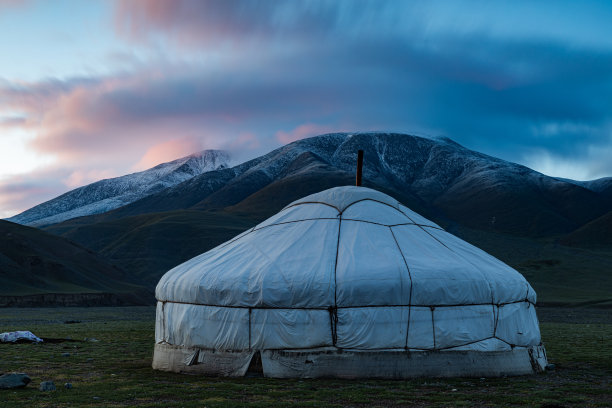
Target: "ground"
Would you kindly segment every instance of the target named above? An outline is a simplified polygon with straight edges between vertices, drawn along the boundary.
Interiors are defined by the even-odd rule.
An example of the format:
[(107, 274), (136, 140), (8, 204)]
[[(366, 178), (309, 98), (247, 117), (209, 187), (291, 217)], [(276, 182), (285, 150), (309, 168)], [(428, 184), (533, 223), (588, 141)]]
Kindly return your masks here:
[[(612, 313), (608, 310), (548, 308), (538, 308), (543, 339), (551, 363), (556, 365), (555, 370), (539, 375), (490, 379), (474, 378), (440, 379), (423, 378), (403, 381), (361, 380), (281, 380), (261, 378), (222, 379), (160, 372), (150, 369), (154, 338), (154, 308), (150, 307), (92, 308), (0, 309), (0, 331), (29, 330), (42, 338), (70, 340), (40, 344), (0, 344), (0, 372), (26, 372), (33, 382), (22, 390), (0, 390), (0, 407), (112, 407), (127, 406), (196, 407), (339, 406), (369, 407), (374, 406), (464, 406), (468, 407), (513, 406), (556, 407), (612, 406)], [(55, 381), (57, 392), (42, 392), (37, 389), (41, 381)], [(63, 388), (66, 382), (72, 383), (72, 389)]]

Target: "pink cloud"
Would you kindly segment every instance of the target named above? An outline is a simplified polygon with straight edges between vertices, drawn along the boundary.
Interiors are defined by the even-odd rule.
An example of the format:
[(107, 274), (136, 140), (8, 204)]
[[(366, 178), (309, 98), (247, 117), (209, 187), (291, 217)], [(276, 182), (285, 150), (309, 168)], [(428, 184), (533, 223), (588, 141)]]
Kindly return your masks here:
[(159, 164), (177, 159), (199, 151), (203, 150), (202, 141), (193, 137), (183, 137), (185, 138), (173, 139), (157, 144), (148, 149), (144, 155), (140, 160), (133, 168), (135, 171), (139, 171), (147, 169)]
[[(23, 119), (2, 121), (2, 126), (18, 128), (35, 135), (29, 143), (31, 148), (41, 154), (54, 156), (62, 165), (84, 171), (113, 168), (129, 170), (140, 169), (168, 160), (206, 148), (223, 148), (252, 151), (276, 147), (277, 143), (331, 130), (328, 126), (307, 124), (288, 132), (279, 132), (275, 140), (258, 138), (263, 126), (268, 134), (269, 123), (289, 118), (299, 124), (309, 106), (315, 108), (308, 111), (308, 116), (318, 115), (329, 110), (316, 101), (330, 99), (320, 94), (321, 90), (302, 84), (279, 80), (283, 85), (279, 86), (262, 77), (262, 81), (253, 82), (249, 69), (241, 66), (228, 67), (223, 75), (218, 72), (203, 74), (200, 66), (161, 66), (152, 69), (97, 78), (41, 81), (37, 83), (0, 83), (0, 115), (6, 117), (22, 115)], [(89, 178), (76, 175), (67, 179), (71, 186)], [(135, 166), (134, 157), (140, 158)]]
[(287, 8), (273, 2), (256, 2), (248, 0), (229, 1), (221, 0), (132, 0), (118, 2), (115, 12), (115, 25), (118, 32), (129, 39), (143, 41), (160, 32), (176, 40), (181, 44), (190, 46), (205, 44), (209, 45), (240, 37), (243, 43), (247, 37), (252, 37), (267, 30), (278, 11)]
[[(268, 43), (271, 39), (280, 39), (284, 42), (292, 41), (294, 50), (298, 43), (309, 43), (325, 37), (337, 39), (338, 29), (343, 28), (343, 23), (349, 22), (353, 27), (366, 27), (382, 31), (378, 24), (373, 27), (372, 22), (384, 17), (397, 9), (397, 2), (385, 1), (359, 2), (357, 6), (339, 1), (289, 1), (227, 0), (132, 0), (117, 2), (114, 18), (117, 32), (130, 40), (143, 41), (156, 37), (173, 40), (177, 45), (195, 47), (224, 45), (231, 42), (233, 46), (242, 45), (244, 49), (250, 49), (249, 45), (261, 41)], [(360, 30), (349, 30), (354, 33)]]
[(117, 176), (150, 167), (161, 162), (175, 159), (205, 148), (220, 147), (214, 134), (203, 132), (203, 120), (193, 108), (197, 103), (183, 105), (179, 110), (175, 109), (181, 98), (181, 92), (168, 96), (167, 92), (172, 93), (172, 88), (160, 90), (153, 98), (149, 92), (158, 85), (159, 75), (154, 72), (84, 80), (78, 79), (63, 81), (54, 80), (35, 83), (0, 82), (0, 128), (19, 130), (32, 136), (27, 146), (44, 157), (54, 157), (54, 166), (17, 177), (0, 175), (0, 217), (10, 216), (71, 189), (105, 178)]
[(150, 87), (155, 88), (160, 80), (158, 75), (154, 72), (101, 78), (81, 82), (75, 81), (10, 84), (0, 88), (0, 113), (17, 111), (25, 114), (22, 119), (2, 120), (2, 126), (18, 128), (37, 134), (30, 143), (31, 148), (41, 153), (53, 155), (65, 164), (86, 162), (89, 166), (98, 160), (100, 165), (110, 157), (111, 164), (130, 161), (173, 136), (186, 135), (193, 138), (194, 130), (200, 121), (196, 112), (190, 117), (185, 117), (180, 110), (173, 109), (175, 101), (181, 94), (169, 95), (173, 89), (161, 89), (157, 95), (150, 96)]
[(291, 143), (292, 142), (301, 139), (318, 135), (325, 133), (330, 133), (336, 131), (342, 131), (337, 127), (326, 125), (322, 125), (311, 123), (307, 123), (298, 126), (288, 132), (280, 130), (276, 132), (276, 136), (277, 140), (283, 144)]
[(231, 152), (232, 158), (238, 162), (250, 159), (257, 153), (263, 153), (261, 152), (277, 146), (270, 145), (269, 141), (264, 140), (254, 132), (244, 131), (239, 133), (236, 137), (228, 141), (222, 148)]
[(261, 148), (261, 143), (258, 137), (252, 132), (241, 132), (236, 139), (234, 139), (230, 145), (232, 150), (236, 149), (255, 150)]

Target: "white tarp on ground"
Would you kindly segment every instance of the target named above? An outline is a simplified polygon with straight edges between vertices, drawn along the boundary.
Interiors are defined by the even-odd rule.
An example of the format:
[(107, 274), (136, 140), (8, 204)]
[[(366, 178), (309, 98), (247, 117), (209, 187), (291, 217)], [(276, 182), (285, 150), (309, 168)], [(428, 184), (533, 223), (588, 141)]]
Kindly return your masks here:
[(490, 255), (450, 234), (385, 194), (364, 187), (339, 187), (306, 197), (291, 204), (276, 215), (233, 239), (172, 269), (160, 281), (156, 289), (157, 302), (156, 344), (167, 345), (166, 354), (178, 347), (225, 353), (245, 353), (257, 350), (290, 350), (328, 347), (353, 351), (396, 350), (414, 351), (467, 350), (498, 352), (520, 347), (540, 346), (540, 334), (534, 306), (536, 294), (521, 274)]
[(15, 331), (13, 332), (8, 332), (0, 333), (0, 342), (9, 343), (7, 342), (13, 343), (21, 341), (29, 341), (37, 343), (44, 341), (29, 331)]

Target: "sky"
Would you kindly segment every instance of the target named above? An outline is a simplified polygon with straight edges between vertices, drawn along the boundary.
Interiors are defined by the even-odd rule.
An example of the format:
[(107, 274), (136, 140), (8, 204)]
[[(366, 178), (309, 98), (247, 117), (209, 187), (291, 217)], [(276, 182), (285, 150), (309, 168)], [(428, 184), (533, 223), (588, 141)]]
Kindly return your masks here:
[(429, 137), (446, 136), (465, 147), (525, 165), (548, 175), (584, 180), (612, 175), (612, 1), (580, 1), (330, 0), (277, 1), (265, 0), (56, 0), (52, 1), (0, 0), (0, 218), (8, 217), (72, 189), (102, 179), (138, 171), (205, 149), (227, 149), (238, 163), (298, 139), (336, 131), (393, 131)]

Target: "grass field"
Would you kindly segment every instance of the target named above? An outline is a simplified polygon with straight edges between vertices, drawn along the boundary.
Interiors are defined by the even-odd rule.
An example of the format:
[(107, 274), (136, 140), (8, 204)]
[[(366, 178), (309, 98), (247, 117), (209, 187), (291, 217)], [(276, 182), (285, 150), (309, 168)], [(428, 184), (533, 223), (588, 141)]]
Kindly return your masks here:
[[(0, 344), (0, 372), (26, 372), (33, 382), (22, 390), (0, 390), (0, 407), (115, 407), (119, 406), (206, 407), (246, 406), (253, 407), (286, 406), (463, 406), (467, 407), (496, 406), (571, 407), (595, 406), (612, 407), (612, 313), (603, 310), (539, 308), (542, 334), (550, 362), (556, 365), (556, 370), (539, 375), (490, 379), (475, 378), (439, 379), (423, 378), (406, 381), (359, 380), (281, 380), (261, 378), (221, 379), (160, 372), (151, 369), (154, 323), (154, 307), (113, 308), (93, 308), (0, 309), (0, 331), (30, 330), (40, 337), (72, 340), (63, 342), (39, 344)], [(55, 392), (42, 392), (37, 389), (41, 381), (53, 380), (58, 388)], [(67, 381), (73, 385), (72, 390), (62, 387)]]

